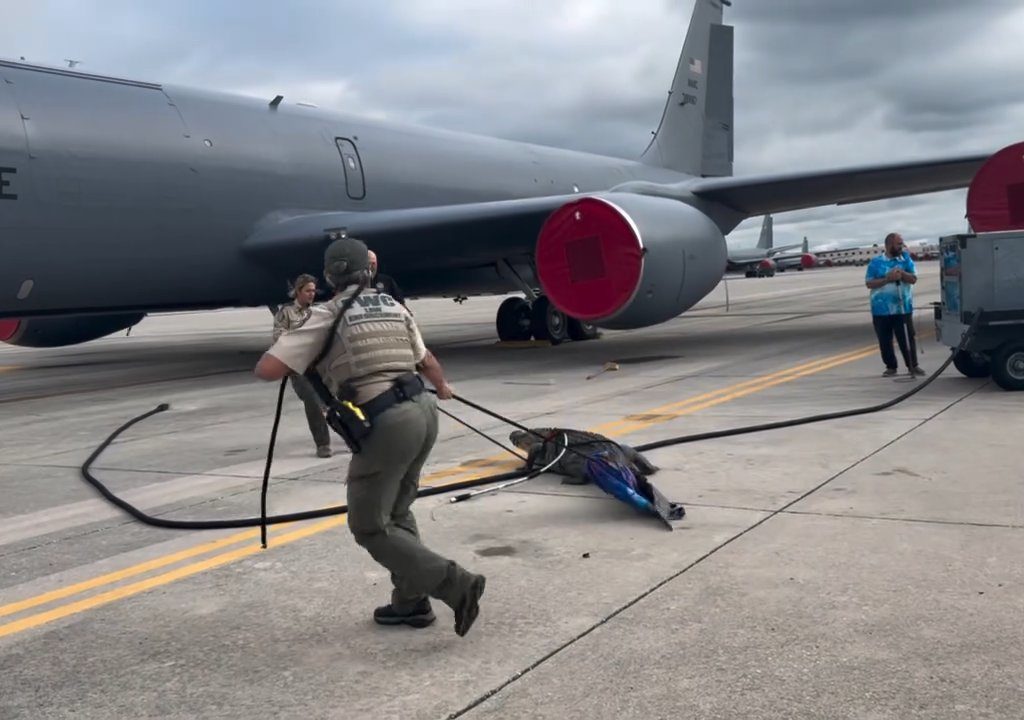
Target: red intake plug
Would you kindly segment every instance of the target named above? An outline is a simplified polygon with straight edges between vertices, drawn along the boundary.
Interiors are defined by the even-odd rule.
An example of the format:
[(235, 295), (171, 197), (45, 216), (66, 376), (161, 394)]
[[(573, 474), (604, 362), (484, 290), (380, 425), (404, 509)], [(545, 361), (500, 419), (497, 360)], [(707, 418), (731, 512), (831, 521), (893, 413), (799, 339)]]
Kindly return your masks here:
[(599, 198), (587, 197), (569, 203), (555, 211), (546, 221), (539, 234), (536, 250), (536, 262), (539, 279), (545, 293), (556, 306), (571, 317), (591, 321), (610, 317), (630, 303), (638, 287), (642, 273), (643, 249), (638, 232), (628, 217), (611, 203)]

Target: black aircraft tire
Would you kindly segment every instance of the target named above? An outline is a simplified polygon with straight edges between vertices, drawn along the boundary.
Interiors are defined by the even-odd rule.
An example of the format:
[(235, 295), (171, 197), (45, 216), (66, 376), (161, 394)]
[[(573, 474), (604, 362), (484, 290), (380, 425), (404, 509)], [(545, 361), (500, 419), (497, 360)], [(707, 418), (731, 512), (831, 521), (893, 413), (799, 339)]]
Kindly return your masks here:
[(546, 296), (541, 296), (532, 305), (532, 328), (533, 336), (538, 340), (547, 340), (554, 345), (559, 344), (568, 339), (568, 317), (555, 307)]
[(1004, 390), (1015, 391), (1024, 390), (1024, 341), (1009, 341), (1002, 346), (993, 354), (991, 366), (993, 380)]
[(531, 339), (532, 333), (532, 317), (530, 304), (524, 298), (510, 297), (503, 301), (499, 307), (496, 318), (496, 328), (500, 341), (527, 341)]
[(568, 337), (574, 341), (583, 341), (595, 339), (600, 336), (599, 329), (595, 326), (587, 322), (574, 318), (568, 318)]
[(957, 370), (966, 377), (971, 378), (983, 378), (988, 377), (991, 373), (991, 362), (982, 356), (961, 350), (954, 353), (953, 363)]

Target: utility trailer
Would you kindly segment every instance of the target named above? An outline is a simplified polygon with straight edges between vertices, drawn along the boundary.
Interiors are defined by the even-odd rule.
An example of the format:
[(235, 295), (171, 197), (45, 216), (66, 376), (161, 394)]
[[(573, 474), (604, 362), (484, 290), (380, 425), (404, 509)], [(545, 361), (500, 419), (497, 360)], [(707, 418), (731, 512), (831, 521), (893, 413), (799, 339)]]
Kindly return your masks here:
[(965, 376), (975, 378), (990, 376), (1004, 390), (1024, 390), (1024, 230), (949, 235), (940, 239), (941, 301), (933, 304), (937, 341), (956, 349), (968, 328), (980, 313), (975, 331), (965, 347), (954, 355), (953, 364)]

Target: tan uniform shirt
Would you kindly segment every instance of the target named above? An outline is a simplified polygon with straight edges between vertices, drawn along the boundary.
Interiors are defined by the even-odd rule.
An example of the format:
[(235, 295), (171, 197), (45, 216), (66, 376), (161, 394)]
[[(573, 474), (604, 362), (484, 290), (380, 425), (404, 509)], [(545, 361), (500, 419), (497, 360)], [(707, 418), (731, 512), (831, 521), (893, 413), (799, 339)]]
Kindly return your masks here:
[(275, 343), (284, 332), (301, 327), (307, 322), (311, 315), (313, 306), (303, 307), (296, 302), (286, 306), (282, 306), (275, 315), (274, 319), (273, 340)]
[[(408, 310), (388, 296), (369, 290), (363, 293), (340, 324), (327, 355), (316, 368), (334, 393), (342, 382), (348, 381), (356, 388), (356, 403), (365, 402), (388, 389), (397, 377), (414, 369), (426, 356), (427, 351), (420, 332)], [(328, 332), (342, 304), (352, 291), (348, 290), (326, 303), (314, 306), (308, 319), (297, 328), (283, 332), (268, 352), (297, 373), (303, 373), (321, 351)], [(351, 348), (346, 346), (345, 337), (350, 339)], [(365, 308), (359, 301), (367, 302)]]

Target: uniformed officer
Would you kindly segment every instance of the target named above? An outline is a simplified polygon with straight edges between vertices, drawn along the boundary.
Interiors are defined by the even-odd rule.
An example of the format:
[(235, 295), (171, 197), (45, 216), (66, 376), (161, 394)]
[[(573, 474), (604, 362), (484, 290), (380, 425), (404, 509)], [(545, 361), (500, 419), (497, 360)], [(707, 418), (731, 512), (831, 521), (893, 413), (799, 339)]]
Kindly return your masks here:
[[(317, 282), (315, 276), (303, 274), (297, 277), (288, 294), (295, 300), (292, 304), (283, 306), (274, 314), (273, 342), (277, 341), (283, 332), (301, 327), (310, 317), (317, 289)], [(307, 421), (317, 448), (318, 457), (327, 458), (332, 456), (330, 433), (320, 401), (308, 380), (300, 374), (291, 373), (288, 378), (296, 394), (304, 404)]]
[(331, 301), (314, 307), (310, 319), (299, 328), (285, 332), (257, 364), (256, 375), (265, 380), (280, 379), (290, 372), (303, 372), (321, 353), (334, 319), (343, 312), (327, 353), (315, 368), (333, 390), (354, 393), (354, 401), (371, 420), (374, 427), (350, 462), (347, 481), (348, 525), (357, 543), (364, 547), (376, 561), (390, 571), (393, 585), (391, 603), (373, 611), (378, 624), (425, 627), (435, 620), (428, 596), (441, 600), (455, 611), (455, 632), (465, 636), (476, 618), (486, 579), (429, 550), (421, 542), (411, 507), (417, 493), (419, 476), (438, 434), (437, 404), (415, 371), (419, 370), (436, 389), (439, 399), (450, 399), (453, 394), (438, 361), (425, 346), (412, 316), (390, 296), (367, 286), (370, 280), (367, 246), (352, 237), (333, 241), (325, 253), (325, 278), (337, 293)]
[(380, 292), (388, 294), (408, 309), (405, 297), (397, 283), (391, 276), (378, 272), (378, 262), (376, 254), (372, 251), (369, 251), (369, 257), (371, 280), (371, 284)]

